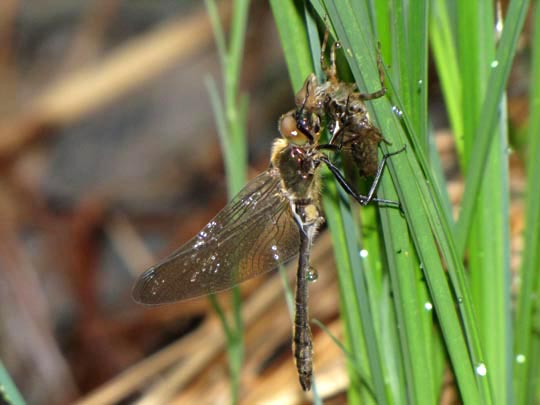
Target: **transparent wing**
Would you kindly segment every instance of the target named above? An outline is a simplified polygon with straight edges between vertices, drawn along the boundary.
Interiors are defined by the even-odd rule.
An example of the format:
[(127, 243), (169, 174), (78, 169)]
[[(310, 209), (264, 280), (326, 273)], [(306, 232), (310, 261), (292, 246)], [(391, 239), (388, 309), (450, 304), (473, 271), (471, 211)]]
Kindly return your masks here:
[(214, 219), (209, 222), (197, 235), (159, 264), (145, 271), (138, 280), (133, 291), (133, 297), (136, 301), (146, 304), (158, 304), (187, 299), (228, 289), (241, 282), (276, 268), (299, 253), (300, 241), (298, 228), (290, 212), (289, 201), (281, 194), (279, 174), (271, 168), (249, 182)]

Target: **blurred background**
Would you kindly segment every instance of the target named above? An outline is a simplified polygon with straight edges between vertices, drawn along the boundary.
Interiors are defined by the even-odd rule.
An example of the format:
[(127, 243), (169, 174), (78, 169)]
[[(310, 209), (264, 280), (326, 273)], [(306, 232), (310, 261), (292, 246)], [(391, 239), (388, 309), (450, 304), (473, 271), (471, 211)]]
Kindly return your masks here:
[[(148, 309), (132, 302), (131, 291), (135, 278), (147, 267), (195, 234), (227, 201), (219, 141), (204, 80), (210, 76), (220, 81), (219, 62), (204, 1), (39, 0), (30, 1), (2, 0), (0, 10), (0, 358), (29, 404), (62, 404), (85, 398), (90, 403), (128, 403), (155, 389), (164, 398), (184, 403), (204, 395), (208, 402), (228, 401), (227, 369), (222, 332), (205, 299)], [(250, 176), (266, 169), (279, 115), (293, 107), (293, 96), (268, 2), (253, 2), (250, 8), (241, 86), (249, 95), (248, 136)], [(249, 328), (243, 383), (251, 388), (247, 398), (287, 386), (295, 393), (299, 390), (290, 351), (290, 323), (280, 282), (277, 278), (262, 291), (261, 280), (254, 280), (243, 290), (248, 299), (244, 315)], [(313, 292), (313, 313), (339, 337), (337, 291), (329, 241), (323, 234), (314, 253), (316, 267), (325, 268)], [(323, 332), (314, 330), (320, 374), (331, 373), (328, 390), (335, 393), (347, 384), (339, 350)], [(522, 99), (526, 87), (519, 72), (513, 75), (512, 121), (518, 129), (525, 114)], [(437, 129), (447, 126), (434, 79), (432, 116)], [(442, 133), (438, 139), (450, 176), (454, 166), (450, 137)], [(231, 4), (228, 0), (219, 3), (223, 25), (227, 27)], [(459, 198), (460, 184), (457, 178), (451, 191), (454, 201)], [(282, 370), (281, 377), (273, 377), (272, 370)], [(264, 379), (265, 388), (255, 388)]]

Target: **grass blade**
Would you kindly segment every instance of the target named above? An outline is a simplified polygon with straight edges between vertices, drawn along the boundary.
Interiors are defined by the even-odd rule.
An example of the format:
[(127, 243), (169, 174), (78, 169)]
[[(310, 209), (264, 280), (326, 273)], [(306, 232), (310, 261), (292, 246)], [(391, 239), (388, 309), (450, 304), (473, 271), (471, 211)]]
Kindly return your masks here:
[(517, 46), (518, 37), (521, 31), (529, 4), (529, 0), (510, 0), (501, 37), (496, 53), (495, 58), (490, 64), (491, 68), (488, 80), (489, 86), (487, 87), (480, 115), (483, 121), (472, 131), (475, 135), (474, 145), (467, 164), (467, 176), (465, 182), (465, 191), (463, 200), (461, 204), (460, 214), (456, 228), (456, 234), (455, 238), (459, 254), (463, 257), (475, 206), (482, 179), (486, 172), (487, 156), (486, 152), (489, 148), (493, 132), (498, 122), (499, 105), (505, 88)]
[(539, 374), (538, 366), (534, 360), (540, 352), (540, 342), (538, 336), (538, 306), (536, 297), (540, 294), (540, 283), (538, 272), (540, 265), (540, 228), (536, 225), (540, 223), (540, 182), (538, 182), (538, 173), (540, 173), (540, 136), (540, 115), (536, 113), (540, 110), (540, 2), (536, 0), (533, 4), (532, 14), (533, 30), (531, 46), (531, 58), (532, 62), (530, 80), (528, 144), (527, 167), (526, 205), (525, 221), (526, 227), (524, 235), (525, 245), (523, 251), (522, 265), (520, 271), (520, 292), (517, 306), (515, 327), (515, 355), (516, 362), (514, 380), (514, 387), (516, 395), (516, 404), (533, 403), (540, 401)]
[[(372, 104), (378, 122), (383, 131), (396, 144), (411, 143), (405, 156), (397, 156), (390, 161), (389, 167), (398, 191), (399, 199), (402, 203), (414, 243), (424, 268), (424, 273), (434, 302), (462, 395), (466, 402), (476, 403), (482, 395), (488, 403), (489, 391), (486, 385), (473, 371), (482, 358), (473, 312), (464, 277), (463, 266), (456, 256), (449, 224), (447, 224), (441, 202), (428, 168), (422, 147), (415, 136), (406, 137), (387, 100), (383, 99)], [(362, 26), (356, 27), (356, 33), (347, 34), (356, 22), (350, 15), (354, 13), (341, 2), (334, 10), (339, 17), (333, 19), (329, 6), (328, 12), (335, 29), (343, 43), (352, 71), (360, 86), (363, 75), (375, 77), (374, 66), (364, 65), (366, 47), (356, 39), (362, 35)], [(460, 317), (455, 311), (454, 297), (446, 280), (446, 275), (441, 259), (437, 254), (440, 249), (452, 277), (453, 289), (459, 298)], [(386, 192), (388, 179), (383, 179), (381, 190)], [(407, 253), (408, 244), (401, 252)], [(461, 330), (462, 321), (466, 329)], [(412, 124), (408, 126), (412, 134)], [(404, 119), (408, 120), (407, 111)], [(422, 175), (427, 178), (422, 181)], [(471, 358), (466, 354), (470, 352)]]
[[(249, 0), (234, 0), (230, 35), (228, 43), (221, 25), (214, 0), (206, 0), (206, 5), (210, 18), (220, 57), (224, 86), (224, 92), (223, 101), (221, 100), (214, 80), (207, 79), (207, 86), (217, 125), (218, 132), (224, 157), (225, 169), (228, 186), (228, 193), (231, 198), (239, 191), (246, 181), (247, 163), (246, 134), (247, 96), (239, 95), (239, 81), (249, 5)], [(215, 296), (210, 295), (210, 301), (221, 322), (227, 341), (227, 348), (231, 381), (231, 403), (237, 403), (239, 398), (240, 373), (244, 355), (243, 340), (243, 322), (241, 316), (241, 299), (238, 287), (234, 287), (231, 291), (232, 297), (232, 321), (227, 318)]]
[(23, 405), (26, 403), (11, 378), (8, 372), (5, 368), (2, 362), (0, 360), (0, 403), (5, 403), (11, 405)]

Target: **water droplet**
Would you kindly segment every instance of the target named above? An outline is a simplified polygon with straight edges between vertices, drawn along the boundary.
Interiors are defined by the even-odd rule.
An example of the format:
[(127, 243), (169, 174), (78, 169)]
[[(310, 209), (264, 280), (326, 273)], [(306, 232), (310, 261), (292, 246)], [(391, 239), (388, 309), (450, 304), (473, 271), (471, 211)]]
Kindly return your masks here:
[(152, 292), (153, 297), (154, 296), (158, 293), (154, 290)]
[(307, 277), (308, 281), (313, 282), (315, 282), (318, 278), (318, 272), (315, 268), (311, 267), (310, 267), (307, 273)]
[(198, 240), (196, 241), (194, 245), (194, 249), (198, 249), (205, 245), (205, 242), (201, 236), (198, 236)]
[(433, 308), (433, 306), (431, 302), (427, 302), (424, 304), (424, 308), (428, 311), (431, 311)]
[(423, 80), (419, 79), (417, 83), (420, 88), (423, 84)]
[(278, 249), (276, 245), (272, 245), (271, 248), (272, 251), (277, 251), (277, 249)]
[(526, 356), (522, 354), (518, 354), (516, 357), (516, 362), (519, 364), (524, 364), (526, 361)]
[(463, 302), (463, 296), (462, 298), (461, 296), (457, 298), (457, 300), (458, 304), (462, 304)]
[(274, 260), (277, 260), (275, 261), (279, 260), (280, 256), (278, 254), (274, 254), (273, 256)]
[(396, 106), (392, 106), (392, 111), (398, 118), (402, 118), (403, 114), (403, 112)]
[(499, 64), (500, 63), (496, 60), (495, 60), (493, 61), (492, 61), (490, 65), (492, 69), (493, 68), (496, 68)]
[(476, 373), (480, 376), (486, 376), (487, 374), (487, 368), (485, 364), (483, 363), (479, 363), (476, 368)]
[[(503, 28), (503, 21), (501, 17), (501, 16), (498, 15), (497, 18), (496, 25), (495, 23), (495, 28), (497, 35), (497, 39), (499, 39), (501, 35)], [(499, 4), (498, 2), (498, 7), (496, 8), (499, 8)], [(500, 13), (496, 13), (498, 14)]]
[(361, 249), (359, 253), (359, 256), (363, 258), (364, 258), (368, 257), (368, 253), (369, 254), (367, 250), (363, 249)]

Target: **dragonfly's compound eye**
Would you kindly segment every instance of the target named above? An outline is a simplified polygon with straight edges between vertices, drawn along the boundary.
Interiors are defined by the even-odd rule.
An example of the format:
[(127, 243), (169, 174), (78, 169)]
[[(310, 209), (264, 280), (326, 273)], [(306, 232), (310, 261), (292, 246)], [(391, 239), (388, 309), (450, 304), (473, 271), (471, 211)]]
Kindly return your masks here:
[(292, 143), (296, 145), (304, 145), (309, 142), (308, 137), (302, 132), (298, 128), (294, 110), (281, 116), (278, 124), (278, 128), (282, 136), (286, 139)]

